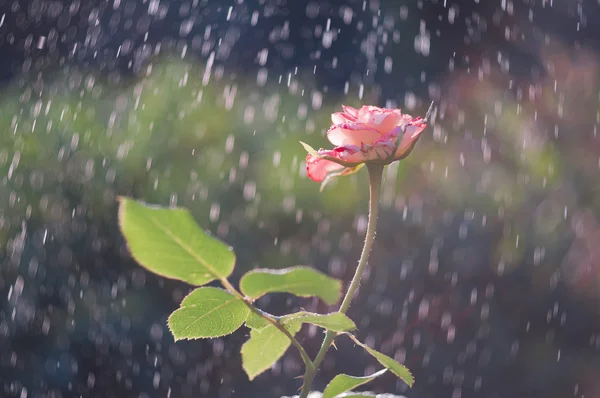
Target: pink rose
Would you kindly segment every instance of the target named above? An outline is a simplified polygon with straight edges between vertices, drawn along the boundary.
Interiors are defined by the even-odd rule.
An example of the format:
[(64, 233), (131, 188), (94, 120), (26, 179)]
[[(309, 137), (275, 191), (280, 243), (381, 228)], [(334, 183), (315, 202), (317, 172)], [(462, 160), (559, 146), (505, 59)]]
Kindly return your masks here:
[(310, 151), (306, 159), (307, 174), (313, 181), (322, 182), (329, 176), (335, 176), (353, 173), (363, 164), (369, 162), (379, 162), (383, 164), (387, 164), (405, 157), (409, 154), (426, 125), (426, 120), (401, 113), (400, 109), (390, 109), (371, 106), (364, 106), (358, 110), (347, 106), (343, 106), (344, 112), (339, 112), (332, 115), (333, 126), (327, 132), (328, 140), (337, 147), (331, 150)]

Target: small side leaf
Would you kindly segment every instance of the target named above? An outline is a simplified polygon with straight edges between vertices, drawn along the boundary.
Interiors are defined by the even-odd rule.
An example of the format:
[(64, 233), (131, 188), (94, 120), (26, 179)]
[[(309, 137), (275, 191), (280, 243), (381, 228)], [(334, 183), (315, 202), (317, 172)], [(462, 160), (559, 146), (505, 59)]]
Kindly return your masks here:
[(246, 326), (251, 329), (253, 329), (260, 330), (272, 324), (269, 321), (253, 312), (250, 312), (246, 320)]
[(184, 298), (179, 309), (173, 312), (168, 320), (168, 326), (176, 340), (218, 337), (232, 333), (242, 326), (248, 316), (249, 310), (244, 301), (224, 290), (212, 287), (203, 287), (195, 290)]
[[(285, 353), (291, 344), (290, 339), (274, 325), (270, 324), (260, 330), (254, 329), (250, 331), (250, 339), (244, 343), (241, 349), (242, 361), (242, 365), (250, 380), (252, 380), (259, 375), (273, 366)], [(301, 323), (293, 323), (285, 326), (293, 337), (300, 329)]]
[(335, 304), (338, 300), (340, 296), (341, 286), (341, 282), (331, 277), (312, 268), (303, 266), (299, 266), (279, 270), (265, 269), (257, 269), (250, 271), (244, 275), (240, 281), (240, 289), (244, 294), (252, 299), (257, 299), (265, 294), (278, 292), (283, 293), (290, 293), (302, 297), (309, 297), (316, 296), (320, 298), (328, 304)]
[(403, 365), (399, 363), (392, 358), (369, 347), (365, 344), (361, 343), (356, 337), (348, 333), (347, 335), (352, 339), (355, 343), (363, 348), (371, 355), (382, 365), (389, 370), (395, 375), (402, 380), (411, 388), (414, 383), (414, 379), (410, 371)]
[(347, 374), (341, 374), (334, 377), (324, 390), (322, 398), (333, 398), (338, 396), (343, 393), (347, 392), (357, 387), (367, 383), (371, 381), (385, 373), (388, 369), (383, 369), (369, 376), (360, 377), (345, 375)]
[(282, 317), (281, 321), (283, 324), (294, 323), (310, 323), (328, 330), (339, 332), (344, 332), (356, 329), (355, 323), (343, 313), (337, 312), (326, 314), (319, 314), (307, 312), (299, 312)]
[(308, 153), (316, 157), (320, 157), (320, 156), (316, 150), (309, 145), (301, 141), (300, 142), (300, 143)]
[(215, 279), (227, 278), (234, 269), (235, 255), (227, 245), (209, 235), (200, 228), (187, 210), (178, 208), (165, 208), (146, 205), (128, 198), (120, 198), (119, 215), (119, 225), (128, 245), (130, 251), (135, 260), (153, 273), (169, 278), (176, 279), (198, 286), (204, 285)]

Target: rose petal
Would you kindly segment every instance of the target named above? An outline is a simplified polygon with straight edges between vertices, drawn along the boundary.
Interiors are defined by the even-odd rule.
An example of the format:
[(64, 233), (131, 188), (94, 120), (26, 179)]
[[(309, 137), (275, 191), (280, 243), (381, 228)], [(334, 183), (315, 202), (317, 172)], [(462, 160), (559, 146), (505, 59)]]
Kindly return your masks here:
[(367, 162), (376, 161), (381, 161), (386, 164), (393, 160), (398, 160), (408, 155), (426, 126), (425, 122), (421, 117), (414, 118), (410, 115), (402, 114), (401, 109), (390, 109), (371, 106), (364, 106), (359, 109), (342, 105), (343, 111), (332, 114), (332, 120), (334, 124), (327, 132), (328, 138), (336, 147), (330, 150), (321, 149), (315, 153), (309, 154), (306, 159), (307, 175), (312, 179), (319, 182), (326, 180), (329, 176), (342, 175), (351, 170), (356, 171), (356, 167)]
[[(363, 107), (359, 112), (358, 122), (368, 125), (368, 126), (377, 130), (382, 134), (387, 133), (400, 124), (406, 119), (406, 115), (403, 115), (399, 109), (390, 109), (371, 107)], [(412, 120), (412, 117), (408, 116), (406, 122)]]
[(361, 152), (361, 146), (353, 145), (342, 145), (334, 148), (330, 150), (320, 149), (318, 152), (319, 156), (332, 158), (339, 159), (340, 161), (349, 162), (355, 164), (363, 162), (363, 156), (364, 156)]
[(339, 112), (332, 114), (331, 119), (334, 125), (342, 124), (347, 122), (349, 121), (345, 118), (343, 113)]
[(369, 112), (361, 117), (359, 120), (361, 122), (379, 130), (380, 131), (384, 131), (380, 128), (382, 123), (390, 116), (390, 113), (384, 112)]
[(402, 136), (403, 132), (406, 127), (402, 125), (399, 125), (386, 134), (383, 135), (380, 139), (375, 142), (375, 145), (382, 144), (380, 143), (386, 142), (390, 143), (395, 147), (396, 145), (398, 136)]
[(343, 112), (353, 117), (356, 118), (358, 117), (358, 110), (352, 107), (348, 106), (342, 105)]
[[(405, 115), (404, 115), (399, 111), (393, 111), (386, 114), (383, 118), (379, 117), (379, 120), (375, 119), (379, 125), (377, 129), (382, 132), (386, 133), (392, 130), (403, 123), (405, 119)], [(409, 115), (409, 120), (412, 119)]]
[(336, 112), (338, 113), (333, 113), (331, 118), (333, 123), (336, 125), (338, 124), (342, 124), (356, 122), (357, 118), (349, 114), (341, 112)]
[(362, 146), (348, 145), (337, 147), (331, 150), (320, 149), (318, 152), (319, 156), (334, 158), (349, 164), (355, 165), (374, 160), (380, 160), (388, 158), (393, 154), (395, 147), (395, 142), (390, 141), (378, 140), (377, 145), (364, 145)]
[(366, 125), (358, 123), (345, 123), (343, 124), (335, 125), (330, 128), (327, 133), (327, 137), (332, 144), (336, 146), (351, 145), (355, 145), (360, 146), (364, 144), (372, 144), (383, 135), (381, 132)]
[(397, 148), (394, 157), (396, 159), (402, 158), (406, 156), (410, 151), (418, 139), (421, 133), (428, 125), (420, 118), (416, 118), (411, 124), (406, 127), (400, 143)]
[(382, 112), (387, 111), (387, 109), (374, 106), (362, 106), (358, 111), (356, 116), (360, 119), (364, 116), (374, 112)]
[(324, 159), (308, 154), (306, 160), (306, 170), (308, 177), (317, 182), (322, 182), (326, 178), (328, 174), (337, 170), (344, 168), (343, 166), (333, 162), (329, 160)]

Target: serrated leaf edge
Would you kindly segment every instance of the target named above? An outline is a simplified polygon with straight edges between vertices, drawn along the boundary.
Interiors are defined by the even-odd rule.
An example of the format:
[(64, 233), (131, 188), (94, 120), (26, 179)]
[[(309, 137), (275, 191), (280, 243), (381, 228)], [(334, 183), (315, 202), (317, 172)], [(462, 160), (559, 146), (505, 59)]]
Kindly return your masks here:
[[(341, 281), (326, 274), (312, 267), (300, 265), (301, 266), (296, 266), (280, 269), (259, 268), (248, 271), (240, 278), (240, 289), (242, 293), (251, 299), (255, 300), (269, 293), (286, 293), (291, 294), (297, 297), (318, 297), (326, 303), (332, 305), (339, 301), (342, 285)], [(317, 274), (321, 277), (325, 278), (335, 283), (338, 292), (336, 300), (327, 300), (323, 297), (311, 294), (301, 294), (293, 293), (282, 290), (278, 290), (270, 292), (266, 292), (259, 295), (248, 296), (242, 287), (243, 280), (247, 275), (251, 275), (257, 273), (267, 273), (275, 275), (283, 275), (296, 270), (302, 270), (304, 269), (309, 270)], [(294, 286), (294, 284), (285, 284), (284, 287)]]
[(313, 313), (305, 311), (301, 311), (283, 316), (280, 320), (283, 325), (294, 322), (308, 323), (327, 330), (331, 330), (340, 333), (352, 331), (357, 329), (355, 322), (343, 313), (339, 313), (343, 315), (346, 319), (350, 321), (353, 325), (351, 329), (343, 330), (335, 330), (329, 329), (321, 325), (314, 323), (310, 321), (303, 321), (302, 318), (305, 317), (312, 317), (323, 318), (330, 315), (339, 314), (335, 312), (324, 314)]
[[(220, 280), (221, 278), (213, 267), (200, 257), (188, 246), (183, 243), (159, 222), (153, 217), (150, 217), (150, 221), (173, 240), (175, 244), (183, 249), (210, 272), (209, 276), (213, 278), (202, 285), (192, 285), (195, 286), (203, 286), (209, 283), (213, 280)], [(188, 209), (176, 207), (172, 208), (155, 205), (151, 205), (125, 196), (118, 196), (117, 200), (119, 204), (118, 211), (118, 219), (119, 229), (125, 238), (124, 225), (124, 219), (126, 212), (125, 208), (127, 203), (134, 202), (148, 209), (157, 209), (177, 211), (185, 213), (195, 221)], [(155, 270), (151, 270), (137, 255), (130, 247), (127, 237), (126, 240), (128, 251), (138, 264), (144, 268), (155, 274), (168, 279), (180, 280), (184, 282), (189, 283), (188, 281), (178, 277), (174, 277)], [(216, 239), (232, 251), (232, 247), (212, 236), (207, 234), (210, 239)], [(227, 278), (233, 271), (234, 267), (232, 267), (232, 271), (222, 278)], [(196, 223), (199, 229), (206, 234), (206, 232)], [(232, 253), (234, 257), (234, 266), (235, 264), (235, 253)]]
[(343, 391), (338, 394), (331, 396), (326, 394), (329, 387), (339, 376), (344, 376), (356, 379), (363, 379), (365, 380), (356, 385), (351, 388), (353, 389), (368, 383), (387, 372), (389, 370), (385, 368), (370, 375), (366, 376), (353, 376), (345, 374), (340, 374), (335, 376), (327, 385), (323, 393), (323, 398), (338, 398), (343, 397), (346, 393), (354, 394), (358, 393), (353, 393), (349, 390)]
[(174, 314), (182, 310), (187, 309), (198, 306), (198, 304), (182, 305), (186, 298), (190, 296), (199, 289), (212, 289), (219, 290), (226, 293), (234, 299), (226, 302), (218, 306), (213, 308), (207, 313), (202, 316), (202, 317), (195, 320), (196, 321), (222, 307), (229, 304), (233, 301), (238, 300), (243, 303), (243, 300), (227, 291), (226, 290), (214, 287), (201, 287), (194, 290), (184, 297), (181, 303), (179, 308), (172, 312), (169, 316), (167, 320), (167, 326), (171, 334), (174, 338), (174, 342), (185, 340), (207, 339), (216, 338), (228, 335), (233, 333), (243, 326), (248, 317), (250, 313), (250, 309), (246, 306), (246, 316), (244, 321), (238, 328), (231, 332), (217, 335), (198, 337), (177, 337), (173, 330), (171, 326), (171, 320)]
[[(360, 346), (378, 361), (381, 365), (385, 367), (392, 373), (397, 377), (406, 383), (411, 389), (414, 384), (414, 377), (409, 369), (404, 365), (395, 360), (387, 355), (367, 346), (367, 345), (359, 341), (354, 335), (350, 333), (344, 332), (343, 334), (347, 335), (351, 339), (358, 345)], [(388, 367), (379, 360), (373, 353), (373, 352), (389, 358), (393, 361), (404, 367), (410, 378), (409, 382), (394, 372), (394, 370)]]

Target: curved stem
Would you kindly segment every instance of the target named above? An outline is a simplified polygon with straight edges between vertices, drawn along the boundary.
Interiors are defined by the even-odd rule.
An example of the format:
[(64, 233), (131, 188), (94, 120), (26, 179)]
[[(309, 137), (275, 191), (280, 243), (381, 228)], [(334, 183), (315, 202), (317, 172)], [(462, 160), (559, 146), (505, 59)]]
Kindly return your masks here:
[(307, 370), (310, 369), (315, 372), (314, 366), (306, 351), (296, 338), (276, 319), (257, 308), (245, 299), (243, 295), (235, 289), (235, 288), (226, 278), (220, 279), (220, 281), (227, 291), (241, 299), (250, 310), (257, 315), (271, 323), (273, 325), (290, 339), (291, 343), (297, 348), (305, 365)]
[[(350, 306), (353, 297), (360, 284), (360, 281), (366, 267), (374, 239), (378, 215), (380, 194), (382, 182), (383, 168), (384, 166), (380, 164), (367, 164), (367, 168), (369, 173), (370, 189), (369, 215), (365, 241), (359, 262), (352, 280), (345, 295), (338, 312), (346, 313)], [(311, 368), (307, 367), (304, 377), (304, 381), (300, 395), (300, 398), (307, 398), (318, 369), (338, 333), (328, 330), (321, 347), (314, 360)]]

